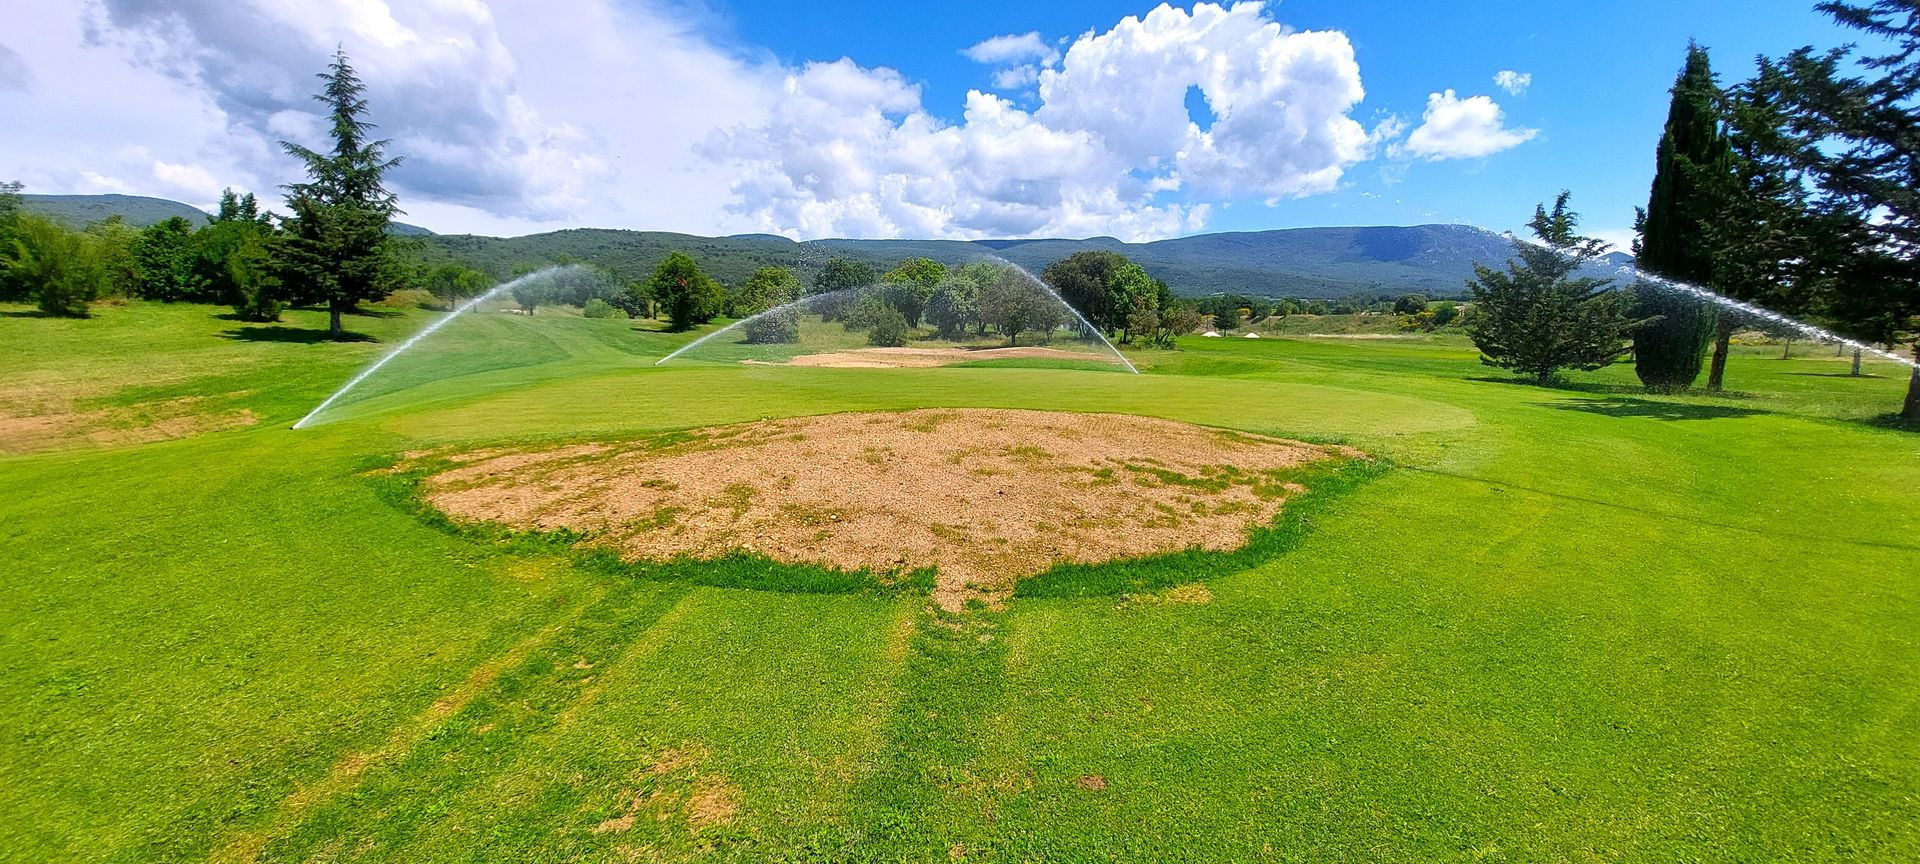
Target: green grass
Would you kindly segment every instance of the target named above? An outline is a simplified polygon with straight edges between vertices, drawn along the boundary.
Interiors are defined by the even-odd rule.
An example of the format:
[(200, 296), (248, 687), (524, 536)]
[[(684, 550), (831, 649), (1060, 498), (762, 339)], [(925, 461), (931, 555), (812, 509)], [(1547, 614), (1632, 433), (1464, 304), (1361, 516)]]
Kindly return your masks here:
[[(689, 339), (642, 323), (492, 314), (456, 323), (306, 431), (286, 427), (431, 313), (348, 319), (371, 342), (312, 342), (313, 312), (261, 333), (202, 307), (131, 304), (79, 322), (0, 313), (0, 417), (102, 411), (87, 422), (139, 425), (168, 412), (250, 411), (251, 426), (108, 448), (81, 439), (0, 458), (0, 765), (0, 860), (9, 861), (739, 861), (1380, 861), (1491, 860), (1902, 861), (1920, 859), (1919, 437), (1872, 422), (1899, 404), (1905, 370), (1877, 363), (1859, 380), (1830, 351), (1737, 347), (1725, 396), (1646, 397), (1619, 366), (1550, 390), (1503, 381), (1456, 335), (1396, 340), (1190, 338), (1178, 352), (1130, 351), (1143, 376), (1095, 368), (814, 369), (651, 362)], [(990, 406), (1126, 412), (1352, 445), (1394, 466), (1325, 500), (1309, 498), (1246, 552), (1163, 557), (1120, 568), (1064, 568), (1027, 584), (1005, 609), (934, 613), (917, 592), (805, 581), (803, 570), (745, 561), (642, 572), (555, 543), (454, 528), (414, 512), (397, 480), (368, 472), (406, 452), (445, 445), (641, 436), (758, 417), (935, 406)], [(1205, 577), (1210, 603), (1143, 603), (1127, 596)]]

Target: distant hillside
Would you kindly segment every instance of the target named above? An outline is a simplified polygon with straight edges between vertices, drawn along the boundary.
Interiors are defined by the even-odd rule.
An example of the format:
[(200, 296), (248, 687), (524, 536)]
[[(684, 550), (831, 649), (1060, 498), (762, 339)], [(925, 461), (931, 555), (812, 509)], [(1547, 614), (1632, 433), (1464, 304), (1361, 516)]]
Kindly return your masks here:
[[(188, 219), (197, 226), (211, 220), (210, 214), (184, 203), (167, 199), (114, 194), (98, 195), (45, 195), (28, 194), (21, 196), (26, 209), (77, 229), (117, 214), (130, 226), (143, 228), (176, 216)], [(392, 234), (406, 236), (431, 236), (433, 232), (421, 227), (395, 222), (390, 230)]]
[[(393, 233), (420, 238), (429, 258), (464, 261), (499, 276), (550, 263), (583, 262), (607, 267), (625, 279), (643, 279), (672, 250), (693, 254), (713, 276), (733, 285), (742, 282), (757, 268), (776, 265), (794, 268), (806, 279), (831, 256), (857, 258), (883, 270), (908, 257), (927, 257), (950, 265), (1000, 258), (1037, 273), (1050, 263), (1082, 250), (1115, 250), (1128, 256), (1180, 294), (1191, 296), (1228, 292), (1276, 296), (1322, 297), (1415, 292), (1437, 295), (1460, 295), (1476, 261), (1497, 265), (1511, 256), (1511, 240), (1494, 232), (1463, 225), (1313, 228), (1206, 234), (1146, 243), (1126, 243), (1114, 238), (1013, 240), (823, 240), (800, 242), (768, 234), (704, 237), (677, 233), (583, 228), (510, 238), (436, 234), (416, 226), (394, 222)], [(123, 195), (25, 195), (27, 209), (78, 227), (118, 214), (140, 228), (176, 215), (204, 224), (208, 215), (179, 201)], [(1630, 255), (1613, 253), (1610, 267), (1631, 263)]]
[(693, 254), (717, 279), (736, 284), (760, 266), (790, 266), (808, 275), (831, 256), (858, 258), (883, 269), (907, 257), (927, 257), (950, 265), (998, 257), (1038, 273), (1051, 262), (1085, 249), (1121, 251), (1183, 295), (1235, 292), (1273, 296), (1332, 297), (1352, 294), (1417, 292), (1440, 295), (1461, 293), (1476, 261), (1497, 264), (1511, 256), (1511, 241), (1500, 235), (1466, 225), (1427, 225), (1407, 227), (1317, 228), (1210, 234), (1137, 244), (1106, 237), (1077, 240), (822, 240), (799, 243), (778, 236), (761, 234), (714, 238), (669, 233), (600, 229), (578, 229), (513, 238), (443, 235), (432, 238), (429, 247), (503, 275), (525, 266), (570, 261), (600, 263), (627, 279), (642, 279), (672, 250)]
[(115, 194), (97, 195), (42, 195), (28, 194), (22, 196), (25, 209), (75, 228), (80, 228), (118, 214), (132, 227), (143, 228), (176, 216), (185, 218), (197, 225), (211, 221), (208, 213), (183, 203), (166, 199)]

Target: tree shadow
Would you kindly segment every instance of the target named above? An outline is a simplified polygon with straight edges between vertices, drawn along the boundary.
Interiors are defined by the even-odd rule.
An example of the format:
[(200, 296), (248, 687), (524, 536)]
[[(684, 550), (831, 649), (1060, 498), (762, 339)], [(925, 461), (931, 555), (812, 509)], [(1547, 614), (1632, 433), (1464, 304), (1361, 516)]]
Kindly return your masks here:
[(1542, 384), (1531, 379), (1522, 378), (1487, 376), (1467, 376), (1465, 380), (1479, 382), (1500, 384), (1544, 390), (1608, 394), (1635, 394), (1644, 393), (1646, 389), (1637, 386), (1591, 382), (1574, 382), (1560, 381)]
[(401, 317), (406, 313), (400, 310), (371, 307), (360, 307), (346, 311), (342, 314), (352, 316), (384, 319)]
[(1889, 413), (1857, 421), (1871, 427), (1904, 432), (1920, 433), (1920, 419), (1908, 418), (1896, 413)]
[(1794, 372), (1786, 374), (1803, 377), (1874, 379), (1884, 377), (1879, 375), (1866, 372), (1856, 375), (1845, 372)]
[(1635, 417), (1670, 421), (1719, 419), (1751, 416), (1770, 413), (1762, 410), (1732, 406), (1660, 401), (1636, 398), (1617, 398), (1613, 399), (1583, 399), (1539, 404), (1558, 410), (1576, 411), (1613, 417)]
[(336, 337), (323, 330), (269, 326), (249, 326), (223, 331), (221, 336), (238, 341), (302, 344), (313, 344), (329, 342), (373, 342), (377, 340), (370, 335), (348, 331)]
[(8, 310), (0, 311), (0, 318), (47, 318), (56, 317), (38, 309), (32, 309), (30, 310)]

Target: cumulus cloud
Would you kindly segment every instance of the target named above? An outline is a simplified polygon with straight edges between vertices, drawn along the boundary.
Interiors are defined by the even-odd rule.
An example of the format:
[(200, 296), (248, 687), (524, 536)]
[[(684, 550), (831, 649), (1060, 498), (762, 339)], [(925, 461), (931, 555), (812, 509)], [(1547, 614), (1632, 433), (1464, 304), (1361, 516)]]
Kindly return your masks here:
[[(344, 45), (369, 88), (370, 116), (403, 164), (389, 178), (413, 221), (472, 230), (528, 230), (582, 222), (705, 231), (722, 229), (730, 174), (694, 155), (694, 146), (717, 124), (738, 122), (759, 112), (778, 76), (734, 58), (668, 14), (616, 0), (578, 0), (561, 17), (531, 0), (430, 0), (400, 4), (378, 0), (322, 0), (293, 4), (265, 0), (64, 0), (25, 7), (23, 29), (38, 37), (20, 46), (31, 68), (85, 69), (85, 74), (44, 81), (27, 97), (10, 97), (6, 109), (22, 123), (0, 142), (0, 163), (21, 164), (20, 176), (40, 191), (80, 191), (88, 173), (155, 194), (180, 188), (181, 172), (154, 169), (155, 161), (200, 167), (226, 184), (269, 193), (298, 170), (276, 146), (281, 139), (319, 145), (326, 131), (310, 94), (335, 45)], [(159, 154), (142, 156), (103, 149), (105, 141), (140, 141)]]
[(1520, 72), (1512, 70), (1501, 70), (1495, 74), (1493, 80), (1496, 86), (1513, 96), (1523, 96), (1530, 87), (1532, 80), (1532, 74), (1527, 72)]
[[(1351, 44), (1340, 32), (1290, 32), (1250, 3), (1226, 7), (1200, 3), (1189, 12), (1162, 5), (1143, 18), (1128, 17), (1105, 33), (1089, 33), (1070, 44), (1058, 67), (1037, 71), (1039, 107), (1030, 113), (990, 93), (970, 92), (959, 124), (946, 124), (929, 113), (894, 70), (863, 68), (849, 60), (810, 65), (787, 76), (782, 98), (763, 123), (740, 126), (718, 137), (708, 152), (747, 163), (731, 209), (760, 230), (811, 236), (1004, 236), (1112, 234), (1140, 239), (1199, 229), (1209, 214), (1208, 200), (1250, 193), (1271, 199), (1331, 191), (1349, 167), (1367, 158), (1379, 142), (1349, 114), (1365, 95)], [(995, 60), (1034, 57), (1045, 44), (1036, 34), (987, 40), (970, 53)], [(857, 78), (890, 95), (882, 107), (871, 93), (849, 101), (835, 97)], [(1187, 94), (1197, 87), (1214, 119), (1204, 130), (1187, 111)]]
[(1421, 123), (1397, 149), (1399, 153), (1431, 161), (1483, 157), (1515, 147), (1536, 137), (1539, 130), (1507, 127), (1502, 109), (1488, 96), (1473, 96), (1461, 100), (1451, 88), (1443, 92), (1430, 94)]
[(1000, 35), (987, 39), (964, 50), (963, 54), (978, 63), (993, 65), (1029, 61), (1036, 61), (1043, 65), (1051, 65), (1059, 59), (1058, 51), (1045, 41), (1037, 31), (1021, 34)]
[[(1023, 103), (975, 90), (958, 106), (927, 107), (921, 89), (900, 72), (843, 59), (788, 67), (768, 59), (742, 59), (657, 5), (629, 0), (575, 0), (562, 17), (537, 0), (220, 0), (60, 0), (26, 6), (19, 65), (0, 55), (0, 90), (10, 69), (87, 69), (87, 76), (40, 76), (25, 95), (0, 94), (20, 128), (0, 139), (0, 164), (22, 165), (21, 178), (40, 191), (122, 190), (172, 195), (205, 207), (225, 184), (266, 193), (298, 172), (275, 142), (322, 143), (325, 124), (309, 94), (335, 45), (344, 45), (367, 82), (373, 118), (403, 164), (390, 176), (411, 221), (439, 229), (512, 233), (583, 224), (709, 232), (766, 231), (801, 237), (1116, 235), (1138, 240), (1200, 230), (1215, 207), (1249, 195), (1271, 200), (1333, 191), (1349, 170), (1403, 135), (1404, 123), (1390, 116), (1368, 129), (1350, 116), (1365, 96), (1352, 46), (1342, 33), (1292, 31), (1270, 17), (1264, 4), (1163, 6), (1058, 47), (1035, 32), (994, 37), (964, 51), (991, 67), (995, 90), (1022, 92)], [(1433, 159), (1459, 137), (1433, 105), (1404, 148)], [(1186, 110), (1193, 92), (1208, 105), (1201, 121)]]

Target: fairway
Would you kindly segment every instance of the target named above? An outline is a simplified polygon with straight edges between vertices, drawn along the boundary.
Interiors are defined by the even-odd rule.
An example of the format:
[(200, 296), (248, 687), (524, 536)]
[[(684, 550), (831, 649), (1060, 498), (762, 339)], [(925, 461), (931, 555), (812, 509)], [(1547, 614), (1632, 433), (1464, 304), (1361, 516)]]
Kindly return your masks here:
[[(1514, 384), (1456, 334), (1387, 339), (1181, 337), (1178, 351), (1126, 350), (1141, 372), (1029, 357), (904, 369), (657, 360), (703, 333), (665, 334), (656, 322), (477, 312), (398, 360), (307, 429), (288, 428), (354, 373), (437, 315), (413, 310), (347, 318), (364, 341), (317, 341), (325, 312), (289, 311), (284, 325), (242, 324), (207, 306), (129, 301), (72, 321), (0, 305), (0, 574), (0, 861), (1767, 861), (1920, 860), (1920, 436), (1872, 421), (1905, 392), (1906, 369), (1872, 362), (1860, 379), (1828, 348), (1735, 347), (1726, 396), (1646, 396), (1625, 367), (1575, 374), (1563, 389)], [(650, 564), (608, 559), (559, 536), (445, 519), (401, 469), (422, 454), (644, 441), (725, 424), (910, 409), (995, 409), (1133, 415), (1362, 452), (1378, 467), (1286, 505), (1244, 548), (1065, 566), (993, 597), (942, 608), (925, 581), (878, 582), (755, 557)], [(942, 476), (918, 469), (874, 476), (933, 496)]]

